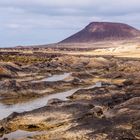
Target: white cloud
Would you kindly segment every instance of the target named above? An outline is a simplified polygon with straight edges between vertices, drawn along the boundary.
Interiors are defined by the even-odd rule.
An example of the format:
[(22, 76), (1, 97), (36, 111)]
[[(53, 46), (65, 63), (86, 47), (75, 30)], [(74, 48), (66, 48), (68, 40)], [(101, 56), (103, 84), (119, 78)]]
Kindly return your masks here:
[[(1, 39), (1, 44), (3, 42), (4, 38), (8, 37), (8, 34), (12, 34), (10, 39), (14, 39), (16, 45), (16, 41), (24, 44), (30, 42), (34, 43), (38, 35), (42, 36), (38, 42), (45, 42), (45, 35), (47, 44), (47, 41), (51, 42), (62, 39), (68, 35), (68, 34), (73, 33), (81, 29), (85, 26), (92, 21), (107, 21), (122, 22), (130, 24), (140, 28), (140, 0), (9, 0), (0, 0), (0, 35), (3, 35), (3, 39)], [(33, 36), (31, 37), (29, 42), (23, 37), (24, 35), (28, 36), (28, 34)], [(61, 34), (58, 37), (58, 31)], [(22, 34), (21, 37), (17, 35)], [(12, 36), (13, 32), (15, 36)], [(11, 45), (13, 43), (11, 40)]]
[(17, 29), (21, 27), (19, 24), (7, 24), (6, 27), (12, 29)]

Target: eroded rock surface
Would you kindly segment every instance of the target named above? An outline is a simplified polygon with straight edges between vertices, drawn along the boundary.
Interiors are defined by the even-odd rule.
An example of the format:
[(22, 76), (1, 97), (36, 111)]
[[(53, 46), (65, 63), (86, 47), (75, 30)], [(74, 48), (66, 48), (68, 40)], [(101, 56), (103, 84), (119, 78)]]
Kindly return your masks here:
[[(110, 140), (114, 139), (118, 140), (127, 139), (132, 139), (136, 140), (139, 139), (140, 132), (139, 128), (140, 114), (139, 107), (140, 99), (140, 95), (137, 88), (137, 92), (135, 92), (135, 88), (131, 88), (133, 87), (125, 81), (124, 83), (118, 85), (110, 84), (105, 84), (101, 87), (97, 87), (89, 89), (85, 89), (77, 91), (71, 96), (69, 101), (63, 101), (54, 99), (49, 102), (47, 106), (32, 111), (19, 114), (18, 113), (14, 113), (7, 118), (1, 121), (1, 134), (8, 133), (18, 130), (18, 129), (32, 131), (46, 131), (46, 134), (35, 136), (33, 135), (34, 139), (52, 139), (56, 138), (56, 136), (60, 139), (81, 139), (85, 140), (89, 139), (90, 140), (99, 139), (103, 140), (110, 139)], [(137, 87), (139, 82), (136, 83)], [(135, 85), (133, 82), (133, 86)]]
[[(101, 57), (69, 56), (57, 56), (53, 59), (45, 60), (45, 62), (24, 64), (18, 65), (19, 69), (14, 70), (15, 76), (11, 79), (8, 77), (3, 77), (0, 83), (0, 96), (4, 98), (15, 98), (21, 96), (21, 98), (25, 97), (39, 96), (39, 97), (49, 93), (50, 94), (59, 91), (81, 87), (73, 95), (69, 96), (69, 100), (64, 101), (56, 99), (51, 99), (46, 106), (31, 111), (20, 113), (14, 113), (0, 121), (0, 134), (3, 140), (9, 134), (21, 130), (32, 132), (38, 132), (30, 136), (26, 135), (24, 137), (14, 138), (17, 140), (25, 139), (44, 140), (111, 140), (140, 140), (140, 105), (139, 107), (140, 99), (140, 61), (137, 59), (130, 59), (110, 57)], [(52, 82), (47, 82), (41, 80), (54, 74), (59, 74), (64, 72), (71, 72), (71, 76), (63, 80)], [(88, 86), (100, 81), (102, 83), (102, 87), (95, 87), (85, 88)], [(47, 88), (50, 91), (47, 93)], [(26, 78), (26, 80), (20, 80)], [(1, 99), (2, 102), (5, 99)], [(32, 70), (30, 74), (30, 69)], [(32, 82), (37, 81), (39, 82)], [(44, 133), (37, 133), (42, 132)]]

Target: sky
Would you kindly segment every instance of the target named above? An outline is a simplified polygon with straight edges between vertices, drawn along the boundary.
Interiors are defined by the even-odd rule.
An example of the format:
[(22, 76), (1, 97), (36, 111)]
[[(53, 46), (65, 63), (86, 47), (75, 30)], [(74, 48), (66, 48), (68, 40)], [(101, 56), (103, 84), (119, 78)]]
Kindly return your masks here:
[(140, 0), (0, 0), (0, 47), (9, 47), (21, 45), (31, 45), (46, 44), (58, 42), (77, 32), (83, 28), (91, 22), (97, 21), (101, 21), (118, 22), (126, 23), (140, 29)]

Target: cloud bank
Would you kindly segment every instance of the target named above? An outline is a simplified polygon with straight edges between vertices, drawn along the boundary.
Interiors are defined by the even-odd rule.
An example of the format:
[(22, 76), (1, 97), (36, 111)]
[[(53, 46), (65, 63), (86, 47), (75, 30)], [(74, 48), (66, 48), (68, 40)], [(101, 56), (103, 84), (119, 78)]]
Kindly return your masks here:
[(40, 44), (45, 44), (59, 41), (72, 34), (80, 30), (90, 22), (95, 21), (104, 21), (123, 22), (131, 25), (136, 27), (140, 29), (140, 0), (9, 0), (0, 0), (0, 32), (1, 36), (0, 41), (0, 45), (1, 47), (21, 45)]

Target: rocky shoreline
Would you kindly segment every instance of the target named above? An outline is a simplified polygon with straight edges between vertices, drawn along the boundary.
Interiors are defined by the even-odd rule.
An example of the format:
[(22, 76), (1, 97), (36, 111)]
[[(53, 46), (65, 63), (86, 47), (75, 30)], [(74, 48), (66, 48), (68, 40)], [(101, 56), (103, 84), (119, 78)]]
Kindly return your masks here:
[[(46, 106), (31, 111), (20, 113), (14, 113), (0, 121), (0, 131), (1, 139), (4, 140), (11, 139), (6, 137), (7, 135), (20, 130), (32, 133), (32, 132), (36, 132), (36, 134), (30, 135), (24, 135), (24, 137), (16, 137), (15, 140), (25, 140), (29, 139), (38, 140), (107, 140), (121, 140), (125, 139), (130, 140), (140, 140), (140, 131), (139, 127), (140, 115), (139, 107), (140, 97), (140, 63), (139, 59), (130, 59), (110, 57), (80, 56), (74, 56), (70, 55), (64, 56), (57, 56), (52, 59), (47, 58), (45, 61), (40, 59), (30, 63), (31, 55), (28, 61), (28, 65), (24, 63), (18, 58), (19, 61), (15, 63), (13, 59), (9, 64), (3, 60), (0, 64), (0, 102), (4, 104), (16, 104), (22, 102), (27, 102), (33, 98), (38, 98), (45, 95), (49, 95), (58, 92), (66, 91), (78, 87), (83, 87), (67, 98), (70, 99), (65, 101), (57, 99), (53, 99), (49, 100)], [(72, 73), (69, 76), (59, 81), (42, 81), (42, 79), (52, 76), (55, 74), (58, 75), (66, 72)], [(84, 88), (94, 84), (97, 82), (101, 82), (103, 86), (99, 87)], [(39, 82), (32, 82), (37, 81)]]
[(90, 139), (88, 140), (97, 139), (135, 139), (139, 139), (139, 118), (140, 114), (139, 109), (139, 104), (140, 98), (138, 94), (137, 88), (140, 82), (137, 82), (134, 89), (130, 83), (133, 81), (127, 81), (122, 84), (118, 85), (109, 84), (105, 82), (102, 87), (97, 87), (89, 89), (82, 89), (76, 92), (71, 96), (69, 101), (64, 101), (56, 99), (53, 99), (48, 102), (47, 106), (27, 112), (21, 113), (14, 113), (5, 119), (1, 121), (1, 134), (8, 133), (19, 130), (30, 131), (28, 132), (39, 131), (46, 131), (46, 134), (32, 136), (33, 139), (53, 139), (57, 137), (59, 139)]

